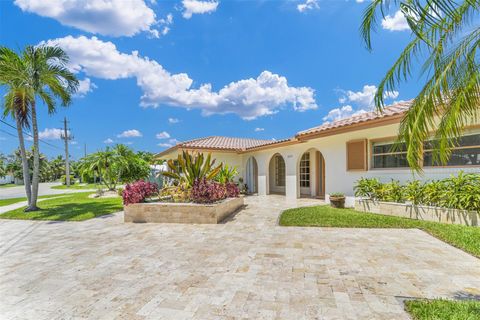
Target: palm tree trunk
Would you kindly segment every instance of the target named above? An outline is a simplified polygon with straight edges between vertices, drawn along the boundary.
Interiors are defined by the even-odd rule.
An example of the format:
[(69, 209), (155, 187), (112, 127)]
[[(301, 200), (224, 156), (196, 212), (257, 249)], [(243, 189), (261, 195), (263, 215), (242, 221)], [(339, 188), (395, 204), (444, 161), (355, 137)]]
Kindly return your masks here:
[(37, 206), (38, 191), (39, 185), (39, 173), (40, 169), (39, 156), (39, 147), (38, 130), (38, 126), (37, 122), (35, 102), (33, 102), (31, 108), (32, 125), (33, 141), (33, 166), (32, 189), (32, 194), (30, 202), (28, 208), (24, 211), (35, 211), (40, 209)]
[(22, 127), (18, 115), (15, 117), (17, 129), (17, 133), (19, 140), (19, 146), (22, 163), (23, 173), (23, 177), (27, 199), (28, 203), (30, 203), (31, 197), (31, 193), (30, 176), (28, 160), (26, 154), (26, 153), (23, 134)]

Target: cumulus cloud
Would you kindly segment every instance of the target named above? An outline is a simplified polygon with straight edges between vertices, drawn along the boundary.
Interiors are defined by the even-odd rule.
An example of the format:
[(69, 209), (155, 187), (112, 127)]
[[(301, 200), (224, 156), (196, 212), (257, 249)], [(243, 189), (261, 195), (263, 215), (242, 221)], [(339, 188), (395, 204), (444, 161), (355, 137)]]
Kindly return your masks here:
[(163, 132), (157, 133), (156, 136), (157, 139), (166, 139), (170, 138), (170, 134), (168, 132), (164, 131)]
[(191, 18), (193, 14), (201, 14), (210, 13), (216, 11), (217, 8), (219, 3), (218, 1), (210, 1), (190, 0), (182, 0), (183, 10), (184, 8), (183, 14), (182, 14), (184, 18), (189, 19)]
[[(361, 91), (355, 91), (349, 90), (345, 91), (341, 90), (342, 95), (339, 99), (340, 104), (350, 103), (333, 109), (328, 112), (328, 114), (322, 119), (326, 122), (332, 122), (371, 111), (374, 109), (374, 98), (377, 88), (375, 85), (364, 85)], [(384, 99), (388, 100), (391, 99), (396, 99), (399, 95), (399, 91), (389, 91), (384, 93)]]
[(154, 35), (159, 32), (151, 27), (157, 23), (154, 11), (146, 5), (145, 1), (141, 0), (80, 0), (76, 1), (54, 0), (15, 0), (15, 4), (20, 7), (22, 11), (34, 13), (44, 17), (52, 18), (64, 25), (73, 27), (91, 33), (118, 37), (119, 36), (132, 36), (141, 32), (148, 32)]
[(79, 86), (75, 96), (79, 97), (83, 97), (88, 93), (92, 91), (94, 91), (92, 90), (98, 87), (92, 82), (90, 78), (86, 78), (82, 80), (79, 80)]
[(130, 129), (132, 130), (127, 130), (122, 132), (122, 133), (117, 135), (118, 138), (127, 138), (138, 137), (142, 137), (142, 133), (139, 131), (135, 129)]
[(112, 80), (130, 78), (136, 78), (137, 84), (143, 91), (139, 104), (144, 107), (158, 107), (162, 104), (190, 109), (200, 109), (204, 115), (234, 113), (247, 120), (276, 113), (282, 108), (289, 105), (296, 111), (304, 111), (317, 108), (314, 89), (307, 87), (290, 87), (286, 78), (268, 71), (264, 71), (256, 78), (245, 79), (230, 83), (218, 91), (214, 91), (211, 84), (203, 84), (196, 88), (192, 87), (194, 81), (185, 73), (172, 74), (166, 70), (157, 62), (146, 57), (141, 57), (136, 50), (130, 54), (119, 52), (113, 42), (104, 42), (95, 37), (89, 38), (84, 36), (76, 37), (69, 36), (62, 38), (46, 41), (50, 45), (59, 45), (70, 55), (70, 67), (73, 72), (81, 72), (90, 77)]
[[(64, 131), (63, 129), (55, 128), (45, 128), (44, 130), (39, 132), (38, 137), (39, 135), (39, 139), (48, 140), (60, 140)], [(34, 140), (30, 137), (28, 137), (27, 140)], [(68, 134), (70, 134), (70, 131), (67, 131)]]
[[(369, 108), (373, 107), (374, 103), (374, 99), (377, 89), (376, 85), (364, 85), (361, 91), (351, 91), (353, 90), (341, 91), (343, 94), (338, 101), (341, 103), (353, 103), (363, 108)], [(386, 99), (390, 99), (390, 98), (394, 99), (398, 97), (399, 93), (398, 91), (388, 91), (390, 92), (385, 92), (384, 97)]]
[(114, 143), (114, 140), (110, 139), (112, 138), (108, 138), (102, 142), (106, 144), (110, 144)]
[(297, 10), (302, 13), (308, 11), (308, 10), (319, 9), (319, 7), (318, 0), (306, 0), (305, 2), (297, 5)]
[(176, 118), (169, 118), (168, 121), (170, 124), (175, 124), (179, 122), (180, 120)]
[(263, 128), (258, 127), (253, 130), (256, 132), (260, 132), (266, 130)]
[(398, 9), (393, 16), (389, 15), (385, 16), (384, 20), (382, 20), (382, 25), (383, 29), (389, 30), (392, 31), (401, 31), (410, 30), (410, 28), (406, 19), (403, 13), (399, 10)]

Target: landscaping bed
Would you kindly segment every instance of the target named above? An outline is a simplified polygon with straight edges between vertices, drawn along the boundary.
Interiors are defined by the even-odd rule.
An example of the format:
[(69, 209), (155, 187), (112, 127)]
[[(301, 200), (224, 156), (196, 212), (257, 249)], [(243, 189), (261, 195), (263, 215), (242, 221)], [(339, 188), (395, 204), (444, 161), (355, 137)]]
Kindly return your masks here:
[(280, 225), (285, 226), (301, 226), (324, 227), (355, 228), (418, 228), (468, 253), (480, 258), (480, 228), (460, 225), (448, 224), (417, 220), (379, 214), (375, 214), (356, 211), (352, 209), (337, 209), (326, 206), (315, 206), (313, 207), (307, 207), (291, 209), (284, 211), (280, 218)]
[(405, 309), (411, 315), (412, 319), (417, 320), (473, 320), (480, 319), (480, 301), (455, 301), (449, 300), (438, 299), (434, 300), (413, 300), (405, 302)]
[(479, 226), (480, 222), (480, 214), (479, 212), (456, 209), (443, 208), (439, 207), (416, 205), (403, 203), (376, 201), (365, 199), (357, 199), (355, 202), (355, 210), (360, 211), (378, 214), (388, 215), (413, 219), (443, 223), (466, 225), (467, 226)]
[(186, 203), (153, 202), (139, 203), (132, 204), (125, 206), (124, 213), (124, 222), (171, 223), (211, 224), (217, 224), (236, 211), (244, 205), (243, 197), (228, 198), (219, 202), (210, 204)]

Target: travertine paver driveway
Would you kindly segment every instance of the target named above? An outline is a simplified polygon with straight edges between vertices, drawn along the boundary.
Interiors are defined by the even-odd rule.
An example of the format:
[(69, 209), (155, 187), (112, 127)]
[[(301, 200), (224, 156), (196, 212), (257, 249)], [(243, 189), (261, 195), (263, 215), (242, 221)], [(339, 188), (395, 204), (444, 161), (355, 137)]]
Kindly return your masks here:
[(120, 215), (76, 223), (57, 223), (0, 220), (0, 318), (5, 319), (236, 319), (408, 319), (403, 310), (402, 299), (413, 297), (459, 297), (467, 295), (480, 295), (480, 261), (418, 230), (381, 230), (278, 227), (276, 220), (281, 210), (287, 207), (315, 203), (311, 200), (288, 203), (280, 196), (246, 198), (248, 207), (223, 225), (123, 224)]

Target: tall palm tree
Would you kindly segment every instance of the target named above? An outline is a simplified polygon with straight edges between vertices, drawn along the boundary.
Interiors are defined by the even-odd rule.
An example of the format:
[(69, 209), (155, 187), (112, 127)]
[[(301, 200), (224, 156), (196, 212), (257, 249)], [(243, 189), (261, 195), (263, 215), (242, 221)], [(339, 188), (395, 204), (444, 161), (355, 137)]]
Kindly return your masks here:
[[(7, 78), (17, 84), (19, 89), (23, 90), (28, 98), (29, 114), (31, 121), (33, 140), (33, 150), (34, 154), (31, 196), (26, 211), (31, 211), (38, 210), (37, 203), (40, 166), (40, 158), (37, 115), (36, 100), (38, 99), (46, 105), (49, 114), (55, 113), (58, 99), (62, 106), (68, 106), (71, 102), (72, 95), (77, 91), (79, 83), (74, 74), (68, 70), (67, 66), (69, 59), (68, 55), (60, 48), (56, 46), (38, 45), (40, 46), (27, 46), (18, 59), (21, 61), (20, 67), (16, 69), (16, 73), (12, 74), (9, 70), (13, 70), (15, 68), (6, 68), (5, 72), (0, 71), (0, 79), (3, 73), (8, 74)], [(16, 54), (8, 48), (1, 48), (1, 51), (9, 52), (9, 55)]]
[(371, 33), (377, 26), (379, 16), (383, 19), (392, 8), (401, 10), (412, 32), (412, 38), (378, 86), (375, 98), (375, 106), (380, 112), (384, 105), (384, 93), (396, 89), (400, 82), (409, 80), (412, 76), (412, 70), (416, 61), (424, 61), (420, 73), (426, 80), (400, 125), (398, 142), (405, 142), (407, 146), (407, 158), (411, 167), (417, 171), (421, 170), (422, 150), (424, 142), (430, 138), (431, 132), (434, 132), (435, 147), (434, 160), (446, 164), (451, 154), (451, 148), (455, 146), (465, 127), (476, 122), (479, 116), (480, 104), (480, 73), (479, 64), (480, 30), (479, 20), (480, 0), (430, 0), (426, 1), (410, 0), (373, 0), (364, 12), (361, 33), (368, 49), (372, 50)]
[(23, 80), (17, 76), (26, 69), (24, 61), (13, 51), (4, 47), (0, 47), (0, 86), (8, 87), (4, 99), (3, 109), (4, 107), (3, 118), (9, 115), (16, 121), (17, 134), (19, 141), (19, 147), (22, 164), (23, 177), (28, 203), (30, 203), (32, 193), (31, 188), (29, 168), (24, 139), (23, 130), (31, 127), (29, 122), (31, 106), (34, 99), (30, 91), (26, 89)]

